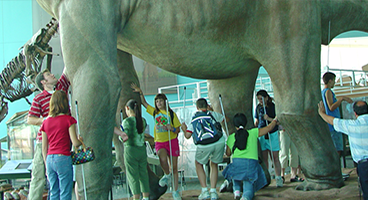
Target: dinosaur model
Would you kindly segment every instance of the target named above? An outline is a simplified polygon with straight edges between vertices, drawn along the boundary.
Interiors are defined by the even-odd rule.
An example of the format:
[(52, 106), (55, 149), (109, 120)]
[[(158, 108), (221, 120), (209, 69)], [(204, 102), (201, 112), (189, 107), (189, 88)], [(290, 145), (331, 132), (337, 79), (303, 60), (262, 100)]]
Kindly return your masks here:
[(52, 52), (52, 48), (48, 44), (52, 36), (57, 32), (58, 24), (55, 19), (51, 19), (46, 28), (42, 28), (24, 45), (20, 49), (19, 54), (10, 61), (2, 71), (0, 74), (0, 123), (5, 118), (8, 112), (8, 103), (6, 100), (13, 102), (23, 98), (31, 105), (31, 104), (26, 97), (32, 94), (36, 89), (35, 78), (37, 73), (41, 71), (43, 60), (47, 54), (47, 61), (45, 67), (51, 70)]
[[(329, 134), (327, 126), (317, 114), (317, 104), (321, 100), (320, 83), (320, 60), (321, 44), (327, 44), (335, 37), (341, 33), (352, 30), (367, 31), (368, 23), (367, 16), (368, 0), (240, 0), (236, 1), (222, 0), (203, 0), (199, 1), (185, 0), (152, 0), (148, 1), (138, 0), (36, 0), (48, 13), (59, 21), (61, 42), (67, 75), (71, 81), (73, 90), (73, 99), (79, 101), (81, 133), (86, 144), (95, 148), (96, 160), (84, 166), (86, 181), (86, 188), (89, 199), (107, 199), (112, 180), (111, 145), (111, 140), (115, 142), (117, 152), (123, 152), (122, 145), (113, 134), (113, 127), (118, 125), (119, 112), (128, 99), (133, 98), (139, 100), (139, 96), (130, 89), (131, 82), (139, 84), (132, 62), (132, 55), (174, 73), (195, 78), (208, 79), (209, 97), (214, 110), (220, 111), (218, 95), (222, 95), (224, 109), (229, 117), (238, 112), (245, 112), (248, 118), (252, 120), (252, 97), (258, 71), (261, 65), (266, 69), (272, 80), (278, 118), (298, 148), (303, 172), (307, 179), (296, 188), (303, 190), (319, 190), (343, 186), (340, 163)], [(235, 131), (232, 122), (228, 122), (230, 132)], [(79, 183), (82, 174), (78, 171), (77, 178)]]

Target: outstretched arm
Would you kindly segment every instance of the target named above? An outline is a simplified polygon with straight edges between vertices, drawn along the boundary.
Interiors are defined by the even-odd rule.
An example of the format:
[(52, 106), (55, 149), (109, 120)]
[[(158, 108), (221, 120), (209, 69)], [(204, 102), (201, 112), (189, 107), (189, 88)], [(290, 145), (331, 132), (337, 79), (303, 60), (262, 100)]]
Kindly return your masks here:
[(259, 128), (259, 132), (258, 137), (260, 137), (266, 134), (272, 130), (276, 125), (277, 125), (278, 121), (276, 116), (269, 125), (265, 127), (261, 128)]
[(118, 127), (114, 127), (114, 134), (115, 134), (121, 137), (122, 141), (125, 142), (129, 139), (127, 134), (119, 129)]
[(181, 125), (181, 129), (183, 130), (185, 138), (188, 139), (192, 136), (192, 133), (191, 132), (187, 132), (187, 126), (184, 121)]
[(273, 122), (271, 121), (275, 119), (271, 117), (270, 117), (266, 114), (264, 114), (264, 119), (268, 121), (269, 122)]
[(322, 101), (320, 101), (318, 105), (318, 112), (322, 119), (329, 124), (333, 125), (333, 123), (334, 117), (330, 116), (326, 114), (324, 105)]
[(353, 102), (352, 99), (346, 96), (339, 97), (335, 103), (333, 103), (333, 96), (331, 91), (329, 90), (327, 90), (325, 94), (326, 100), (326, 102), (329, 108), (329, 110), (333, 111), (339, 107), (341, 105), (342, 101), (348, 101), (346, 102), (351, 103)]
[(64, 67), (63, 72), (62, 72), (65, 76), (70, 83), (69, 77), (68, 79), (67, 70), (65, 66)]
[(132, 88), (134, 92), (139, 92), (142, 104), (146, 109), (149, 104), (147, 103), (142, 91), (135, 83), (132, 83), (131, 85), (131, 89)]

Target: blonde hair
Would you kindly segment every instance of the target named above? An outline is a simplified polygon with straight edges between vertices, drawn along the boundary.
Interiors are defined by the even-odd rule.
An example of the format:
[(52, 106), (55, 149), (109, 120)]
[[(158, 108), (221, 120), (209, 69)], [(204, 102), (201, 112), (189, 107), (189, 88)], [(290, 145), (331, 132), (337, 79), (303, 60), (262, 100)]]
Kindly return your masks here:
[(67, 96), (65, 92), (61, 90), (58, 90), (54, 92), (51, 97), (49, 107), (50, 105), (49, 116), (54, 117), (61, 113), (68, 114), (69, 114), (69, 107), (68, 100)]

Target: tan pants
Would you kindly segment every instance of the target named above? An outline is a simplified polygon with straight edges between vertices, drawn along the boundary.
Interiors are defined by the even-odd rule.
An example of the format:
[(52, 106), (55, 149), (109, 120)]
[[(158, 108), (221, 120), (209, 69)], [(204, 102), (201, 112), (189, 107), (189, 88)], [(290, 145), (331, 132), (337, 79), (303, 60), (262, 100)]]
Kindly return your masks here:
[(46, 181), (45, 174), (45, 166), (42, 155), (42, 143), (37, 143), (35, 148), (35, 152), (33, 160), (32, 174), (32, 178), (30, 184), (30, 189), (28, 199), (31, 200), (42, 200), (45, 185)]
[(280, 132), (280, 149), (279, 156), (281, 167), (282, 168), (287, 168), (288, 166), (288, 160), (289, 162), (289, 166), (295, 168), (297, 168), (299, 164), (299, 159), (298, 152), (295, 145), (294, 144), (291, 140), (290, 138), (284, 130), (283, 130), (281, 131)]

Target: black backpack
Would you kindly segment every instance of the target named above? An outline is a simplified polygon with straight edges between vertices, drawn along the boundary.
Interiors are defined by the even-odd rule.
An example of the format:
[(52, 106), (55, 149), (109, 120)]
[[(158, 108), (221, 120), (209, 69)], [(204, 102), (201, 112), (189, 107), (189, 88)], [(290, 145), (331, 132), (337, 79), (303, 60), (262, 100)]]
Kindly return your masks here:
[(199, 144), (203, 145), (210, 144), (216, 142), (221, 138), (223, 134), (222, 129), (220, 122), (217, 122), (209, 111), (205, 112), (198, 112), (194, 115), (192, 119), (193, 131), (192, 137), (195, 144)]

